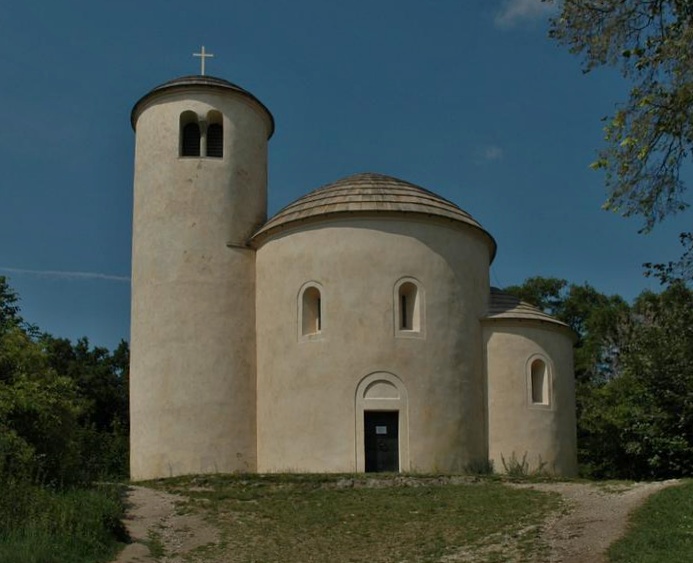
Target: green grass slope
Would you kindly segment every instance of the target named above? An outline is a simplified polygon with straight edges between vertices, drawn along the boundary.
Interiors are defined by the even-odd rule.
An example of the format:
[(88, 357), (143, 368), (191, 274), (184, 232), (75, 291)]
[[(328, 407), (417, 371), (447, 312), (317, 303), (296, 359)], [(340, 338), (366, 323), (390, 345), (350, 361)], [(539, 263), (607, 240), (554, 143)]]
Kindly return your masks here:
[(681, 485), (668, 488), (652, 496), (632, 517), (628, 533), (611, 547), (609, 551), (610, 562), (619, 563), (690, 563), (693, 559), (693, 481), (688, 480)]
[(347, 476), (272, 475), (268, 476), (219, 476), (176, 479), (157, 482), (154, 486), (186, 496), (188, 500), (178, 508), (183, 511), (200, 511), (222, 530), (222, 542), (216, 547), (208, 547), (190, 560), (253, 561), (291, 563), (369, 561), (389, 562), (418, 561), (439, 561), (447, 556), (456, 557), (463, 553), (482, 552), (487, 561), (503, 561), (510, 557), (517, 561), (533, 561), (537, 553), (545, 550), (539, 539), (539, 525), (548, 512), (559, 506), (557, 495), (510, 488), (496, 481), (459, 478), (441, 484), (441, 478), (390, 476), (374, 478)]

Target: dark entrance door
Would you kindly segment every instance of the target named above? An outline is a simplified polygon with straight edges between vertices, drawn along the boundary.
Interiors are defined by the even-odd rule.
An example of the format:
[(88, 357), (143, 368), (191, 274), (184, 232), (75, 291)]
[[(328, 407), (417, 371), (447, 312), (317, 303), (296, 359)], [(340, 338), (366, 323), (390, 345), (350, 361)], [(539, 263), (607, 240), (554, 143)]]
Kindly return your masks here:
[(395, 472), (399, 471), (398, 431), (399, 419), (397, 411), (364, 411), (365, 472)]

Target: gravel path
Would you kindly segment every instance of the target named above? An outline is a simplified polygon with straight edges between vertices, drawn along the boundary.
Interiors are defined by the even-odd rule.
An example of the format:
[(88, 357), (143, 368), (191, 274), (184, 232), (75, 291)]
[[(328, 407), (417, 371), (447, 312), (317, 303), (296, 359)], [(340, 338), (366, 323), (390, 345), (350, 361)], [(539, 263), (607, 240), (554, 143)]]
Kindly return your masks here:
[[(176, 510), (176, 503), (183, 501), (183, 497), (140, 486), (129, 486), (127, 496), (128, 508), (124, 522), (132, 540), (119, 555), (114, 563), (180, 563), (188, 552), (203, 545), (216, 544), (219, 540), (219, 531), (204, 520), (201, 516), (193, 514), (179, 514)], [(152, 553), (161, 555), (153, 558)]]
[[(563, 509), (551, 514), (541, 527), (540, 539), (548, 548), (548, 555), (540, 561), (547, 563), (598, 563), (607, 561), (605, 553), (609, 546), (625, 533), (629, 514), (653, 493), (679, 482), (674, 480), (662, 482), (603, 485), (576, 483), (548, 483), (516, 484), (511, 486), (558, 493), (565, 499)], [(178, 514), (175, 503), (182, 501), (182, 497), (145, 487), (131, 486), (128, 491), (128, 509), (125, 523), (133, 542), (127, 546), (113, 563), (179, 563), (192, 550), (201, 546), (218, 544), (220, 537), (219, 530), (196, 514)], [(459, 553), (462, 561), (483, 561), (484, 554)], [(512, 562), (513, 556), (506, 552)]]
[(653, 493), (677, 483), (677, 479), (663, 482), (644, 482), (614, 485), (602, 485), (575, 483), (547, 483), (520, 485), (514, 485), (519, 487), (558, 493), (564, 497), (565, 510), (552, 514), (542, 526), (541, 538), (549, 546), (549, 557), (547, 561), (551, 563), (599, 563), (608, 561), (606, 551), (611, 544), (625, 534), (629, 515)]

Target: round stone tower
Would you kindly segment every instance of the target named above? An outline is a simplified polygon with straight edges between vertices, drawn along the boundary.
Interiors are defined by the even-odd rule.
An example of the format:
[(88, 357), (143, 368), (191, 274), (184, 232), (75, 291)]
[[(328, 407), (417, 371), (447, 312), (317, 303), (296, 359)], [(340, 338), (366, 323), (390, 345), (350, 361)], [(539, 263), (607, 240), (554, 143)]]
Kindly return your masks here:
[(135, 104), (130, 118), (136, 134), (133, 225), (130, 396), (131, 422), (131, 477), (136, 480), (194, 473), (250, 471), (256, 470), (255, 305), (255, 253), (245, 242), (266, 220), (267, 178), (267, 142), (273, 131), (273, 118), (265, 106), (249, 92), (227, 81), (207, 76), (188, 76), (170, 81), (151, 90)]

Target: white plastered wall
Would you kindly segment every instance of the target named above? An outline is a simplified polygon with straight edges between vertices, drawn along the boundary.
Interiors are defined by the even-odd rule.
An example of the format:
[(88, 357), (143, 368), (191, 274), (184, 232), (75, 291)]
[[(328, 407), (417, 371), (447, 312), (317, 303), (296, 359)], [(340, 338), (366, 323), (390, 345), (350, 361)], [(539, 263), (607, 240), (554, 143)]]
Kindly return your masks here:
[[(253, 471), (256, 467), (255, 396), (255, 252), (239, 246), (266, 216), (267, 139), (270, 121), (262, 108), (236, 92), (200, 87), (155, 95), (142, 107), (136, 123), (136, 142), (133, 226), (131, 349), (131, 477), (136, 480), (190, 473)], [(193, 111), (203, 118), (211, 109), (223, 113), (224, 158), (179, 157), (179, 117), (183, 111)]]
[[(517, 462), (526, 461), (529, 472), (541, 469), (546, 472), (573, 477), (577, 472), (577, 456), (575, 414), (575, 389), (573, 363), (572, 338), (566, 329), (547, 323), (509, 319), (484, 320), (484, 337), (486, 356), (488, 407), (489, 459), (493, 461), (495, 470), (502, 472), (512, 458)], [(531, 364), (536, 358), (546, 362), (549, 377), (546, 404), (533, 404), (531, 390)]]
[[(258, 470), (262, 472), (293, 471), (353, 472), (359, 469), (359, 419), (362, 415), (355, 399), (360, 382), (373, 373), (384, 372), (398, 379), (407, 396), (407, 433), (400, 433), (401, 471), (460, 471), (469, 460), (486, 457), (486, 441), (481, 328), (478, 320), (485, 310), (488, 293), (489, 239), (475, 228), (410, 216), (395, 218), (375, 215), (369, 218), (333, 218), (295, 228), (265, 240), (257, 252), (258, 421)], [(404, 277), (416, 279), (425, 293), (425, 329), (421, 335), (397, 335), (394, 285)], [(301, 340), (297, 335), (299, 291), (309, 281), (322, 287), (323, 331), (316, 337)]]

